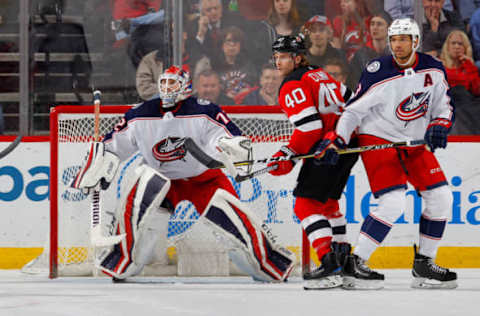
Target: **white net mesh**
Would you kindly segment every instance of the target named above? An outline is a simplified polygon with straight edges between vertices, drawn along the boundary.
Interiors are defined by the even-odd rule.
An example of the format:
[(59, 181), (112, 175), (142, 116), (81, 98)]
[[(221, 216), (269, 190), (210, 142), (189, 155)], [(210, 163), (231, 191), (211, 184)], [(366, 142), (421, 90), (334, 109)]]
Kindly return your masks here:
[[(52, 167), (58, 170), (58, 179), (57, 183), (58, 195), (51, 197), (51, 203), (58, 203), (58, 267), (59, 275), (92, 275), (94, 254), (89, 242), (90, 222), (90, 198), (79, 191), (68, 187), (82, 164), (89, 142), (93, 141), (94, 119), (93, 113), (60, 113), (58, 117), (58, 163), (55, 167), (52, 161)], [(199, 215), (192, 204), (187, 202), (178, 204), (168, 223), (169, 255), (170, 263), (178, 262), (180, 274), (210, 275), (212, 271), (191, 270), (183, 256), (191, 253), (190, 260), (194, 260), (197, 267), (216, 267), (217, 275), (223, 275), (229, 271), (225, 269), (226, 251), (215, 240), (211, 234), (203, 232), (201, 226), (191, 229), (197, 221)], [(283, 114), (269, 114), (255, 113), (255, 107), (251, 107), (251, 113), (228, 114), (239, 128), (254, 141), (254, 151), (255, 159), (268, 157), (280, 147), (282, 142), (288, 141), (293, 128)], [(241, 192), (242, 200), (250, 204), (250, 208), (264, 212), (267, 223), (276, 223), (278, 215), (278, 210), (283, 208), (287, 212), (292, 212), (292, 201), (285, 198), (288, 190), (275, 190), (276, 181), (270, 180), (260, 182), (255, 179), (248, 185), (234, 184), (235, 189)], [(116, 201), (120, 195), (122, 182), (140, 161), (138, 154), (125, 161), (120, 167), (116, 177), (108, 189), (102, 192), (102, 223), (104, 235), (112, 232), (112, 222)], [(120, 120), (123, 113), (101, 114), (100, 125), (100, 135), (106, 135)], [(43, 254), (33, 262), (24, 267), (24, 272), (44, 271), (48, 264), (49, 247), (45, 247)], [(293, 240), (291, 244), (299, 244), (299, 230), (291, 231), (291, 236), (283, 236), (288, 240)], [(295, 174), (289, 180), (293, 189)], [(278, 193), (270, 195), (269, 190)], [(202, 254), (206, 258), (202, 264)]]

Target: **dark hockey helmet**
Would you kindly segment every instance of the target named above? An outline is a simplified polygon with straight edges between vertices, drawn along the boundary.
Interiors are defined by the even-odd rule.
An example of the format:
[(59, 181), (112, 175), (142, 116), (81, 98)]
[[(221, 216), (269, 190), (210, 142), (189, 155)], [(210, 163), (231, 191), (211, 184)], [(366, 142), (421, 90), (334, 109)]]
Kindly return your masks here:
[(294, 36), (287, 35), (285, 36), (280, 36), (276, 39), (272, 45), (272, 49), (273, 53), (280, 52), (287, 52), (295, 54), (300, 54), (306, 52), (306, 48), (304, 39), (302, 35)]

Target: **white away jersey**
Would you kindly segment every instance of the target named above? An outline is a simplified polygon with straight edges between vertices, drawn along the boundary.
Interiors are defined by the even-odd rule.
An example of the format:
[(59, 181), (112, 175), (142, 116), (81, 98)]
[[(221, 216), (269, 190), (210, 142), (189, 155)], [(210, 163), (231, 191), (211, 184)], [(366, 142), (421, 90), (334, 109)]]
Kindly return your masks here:
[(194, 177), (206, 171), (207, 167), (200, 163), (190, 154), (186, 150), (181, 139), (189, 136), (207, 154), (217, 159), (219, 158), (219, 153), (216, 147), (218, 139), (223, 136), (236, 136), (242, 134), (238, 128), (218, 106), (208, 102), (200, 101), (193, 97), (189, 97), (171, 111), (163, 111), (160, 99), (154, 99), (143, 103), (127, 112), (121, 122), (105, 137), (104, 142), (107, 150), (118, 155), (122, 161), (126, 159), (138, 150), (147, 164), (161, 173), (171, 179), (177, 179)]
[(443, 118), (453, 122), (454, 116), (454, 109), (451, 103), (446, 75), (442, 63), (426, 54), (417, 53), (417, 59), (413, 67), (403, 70), (398, 68), (391, 55), (382, 57), (371, 62), (363, 72), (355, 96), (348, 102), (336, 128), (337, 133), (348, 142), (354, 129), (359, 126), (358, 133), (373, 135), (392, 142), (407, 140), (423, 139), (427, 126), (432, 119)]

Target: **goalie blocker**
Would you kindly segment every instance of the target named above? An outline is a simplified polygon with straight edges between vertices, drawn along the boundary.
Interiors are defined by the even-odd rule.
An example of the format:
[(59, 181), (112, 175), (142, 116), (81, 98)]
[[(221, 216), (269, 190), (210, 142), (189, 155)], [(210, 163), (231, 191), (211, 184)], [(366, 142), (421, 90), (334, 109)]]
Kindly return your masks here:
[[(239, 201), (231, 184), (226, 176), (220, 170), (208, 170), (199, 176), (186, 180), (170, 180), (147, 165), (140, 165), (129, 181), (126, 192), (121, 195), (122, 202), (116, 210), (116, 234), (126, 233), (126, 238), (106, 252), (98, 262), (100, 270), (117, 279), (123, 279), (139, 274), (145, 265), (151, 262), (155, 248), (160, 243), (166, 247), (167, 241), (165, 231), (167, 209), (161, 206), (176, 205), (179, 201), (187, 199), (191, 201), (202, 216), (198, 219), (211, 228), (214, 236), (226, 245), (232, 262), (241, 270), (250, 275), (256, 280), (267, 282), (285, 281), (295, 265), (295, 255), (272, 240), (270, 229), (264, 225)], [(196, 192), (193, 197), (190, 192)]]

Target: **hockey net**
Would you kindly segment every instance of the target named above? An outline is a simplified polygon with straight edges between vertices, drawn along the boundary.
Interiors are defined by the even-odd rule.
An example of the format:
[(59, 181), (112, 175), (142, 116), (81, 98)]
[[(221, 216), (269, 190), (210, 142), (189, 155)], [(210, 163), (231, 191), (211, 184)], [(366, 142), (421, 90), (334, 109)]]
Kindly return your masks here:
[[(51, 135), (50, 212), (50, 231), (48, 240), (42, 254), (23, 268), (23, 272), (29, 273), (48, 272), (50, 277), (65, 276), (94, 275), (98, 273), (93, 264), (99, 250), (92, 247), (89, 242), (90, 224), (90, 198), (77, 190), (70, 188), (70, 183), (82, 164), (89, 142), (93, 141), (94, 127), (93, 106), (61, 106), (52, 109), (50, 124)], [(231, 275), (236, 273), (228, 261), (227, 250), (215, 240), (210, 232), (206, 232), (200, 225), (194, 225), (199, 216), (191, 203), (185, 201), (176, 206), (175, 212), (169, 216), (167, 229), (168, 243), (166, 249), (160, 248), (157, 256), (158, 260), (144, 269), (146, 274), (159, 275)], [(281, 242), (296, 253), (300, 259), (302, 241), (298, 220), (293, 213), (293, 200), (292, 191), (298, 171), (298, 167), (286, 177), (276, 178), (266, 174), (241, 183), (232, 182), (241, 199), (270, 227)], [(293, 128), (278, 107), (255, 106), (241, 107), (232, 106), (223, 108), (244, 134), (249, 136), (253, 141), (255, 159), (271, 156), (283, 143), (287, 142)], [(122, 164), (108, 190), (101, 192), (103, 234), (107, 235), (113, 231), (112, 222), (116, 202), (119, 197), (121, 184), (128, 174), (140, 160), (138, 155), (134, 155)], [(117, 124), (130, 106), (102, 106), (100, 118), (100, 135), (105, 135)]]

